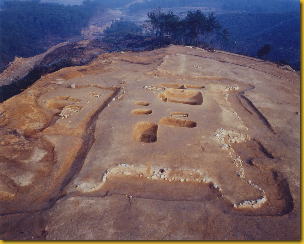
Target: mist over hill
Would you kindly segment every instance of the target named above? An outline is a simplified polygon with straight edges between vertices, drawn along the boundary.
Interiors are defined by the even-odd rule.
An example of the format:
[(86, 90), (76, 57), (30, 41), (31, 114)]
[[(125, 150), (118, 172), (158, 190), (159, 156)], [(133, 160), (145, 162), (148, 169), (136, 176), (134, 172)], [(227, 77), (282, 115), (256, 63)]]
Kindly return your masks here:
[(271, 46), (271, 51), (262, 58), (274, 62), (287, 63), (296, 69), (300, 69), (300, 16), (293, 13), (247, 13), (231, 14), (227, 13), (227, 14), (218, 15), (219, 20), (229, 31), (230, 35), (229, 39), (230, 39), (229, 45), (226, 47), (227, 51), (243, 54), (250, 56), (256, 56), (259, 49), (266, 44)]
[(0, 0), (0, 240), (32, 241), (77, 240), (173, 240), (290, 241), (298, 241), (301, 237), (301, 106), (300, 43), (300, 21), (299, 2), (295, 0), (10, 0)]
[[(211, 0), (213, 1), (207, 0), (95, 0), (104, 6), (113, 7), (122, 7), (131, 3), (132, 4), (131, 9), (133, 10), (162, 7), (162, 8), (185, 7), (200, 7), (202, 6), (219, 8), (223, 10), (239, 11), (256, 12), (269, 12), (273, 13), (299, 11), (299, 0), (270, 0), (266, 1), (262, 0)], [(85, 0), (41, 0), (41, 2), (50, 3), (55, 3), (67, 5), (81, 5)], [(0, 0), (0, 3), (4, 2), (6, 0)]]
[[(198, 9), (207, 14), (213, 12), (222, 27), (228, 31), (228, 41), (224, 46), (215, 41), (211, 44), (213, 48), (256, 57), (259, 50), (266, 45), (270, 46), (270, 51), (262, 57), (263, 59), (288, 64), (298, 70), (300, 66), (300, 5), (298, 0), (271, 0), (267, 1), (261, 0), (147, 0), (44, 0), (25, 1), (39, 4), (40, 8), (53, 8), (52, 13), (48, 14), (40, 14), (36, 7), (31, 11), (28, 7), (24, 9), (26, 5), (8, 13), (3, 10), (4, 2), (12, 2), (17, 4), (24, 1), (0, 0), (0, 18), (1, 22), (0, 27), (0, 64), (2, 68), (16, 56), (27, 57), (35, 55), (47, 50), (51, 46), (63, 41), (98, 38), (103, 35), (103, 31), (111, 25), (112, 21), (120, 19), (131, 21), (140, 26), (147, 20), (147, 13), (159, 8), (165, 12), (172, 11), (178, 16), (184, 17), (188, 11)], [(88, 10), (87, 5), (94, 6)], [(63, 16), (68, 16), (69, 21)], [(46, 23), (58, 23), (53, 25)], [(87, 16), (84, 18), (79, 16)]]
[(184, 7), (206, 7), (213, 8), (218, 11), (220, 10), (231, 11), (261, 12), (275, 13), (286, 12), (299, 11), (299, 1), (293, 0), (269, 0), (271, 1), (257, 0), (254, 1), (250, 0), (212, 0), (214, 1), (206, 0), (182, 0), (178, 1), (174, 0), (147, 0), (142, 2), (133, 4), (131, 8), (133, 12), (135, 10), (140, 10), (150, 8), (154, 8), (161, 7), (165, 8)]

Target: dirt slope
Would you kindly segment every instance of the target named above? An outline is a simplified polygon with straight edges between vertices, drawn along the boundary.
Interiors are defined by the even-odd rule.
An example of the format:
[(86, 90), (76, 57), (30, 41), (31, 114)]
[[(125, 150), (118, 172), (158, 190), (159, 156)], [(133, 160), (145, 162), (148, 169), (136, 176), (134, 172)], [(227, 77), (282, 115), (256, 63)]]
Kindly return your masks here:
[(297, 73), (260, 60), (218, 51), (208, 52), (199, 48), (172, 46), (149, 52), (103, 54), (87, 66), (71, 67), (46, 75), (20, 94), (0, 104), (0, 239), (93, 240), (127, 240), (131, 239), (164, 240), (295, 240), (300, 238), (300, 108), (299, 77)]
[(106, 46), (101, 42), (97, 40), (73, 42), (65, 42), (54, 46), (42, 54), (27, 58), (20, 58), (16, 57), (14, 61), (10, 63), (7, 69), (0, 73), (0, 102), (1, 102), (19, 93), (41, 77), (43, 75), (54, 72), (65, 67), (83, 65), (87, 64), (99, 55), (105, 52)]

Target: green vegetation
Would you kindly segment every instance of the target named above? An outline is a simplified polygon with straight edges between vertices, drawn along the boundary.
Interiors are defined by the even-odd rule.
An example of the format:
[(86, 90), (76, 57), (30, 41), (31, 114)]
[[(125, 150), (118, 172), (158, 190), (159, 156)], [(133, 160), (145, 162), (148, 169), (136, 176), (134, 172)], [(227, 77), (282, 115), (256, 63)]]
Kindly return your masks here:
[(115, 51), (124, 50), (138, 50), (151, 49), (165, 46), (170, 44), (185, 45), (190, 45), (210, 48), (214, 39), (218, 42), (227, 40), (228, 32), (222, 29), (213, 13), (206, 15), (199, 10), (193, 11), (188, 11), (187, 15), (183, 18), (176, 15), (172, 12), (162, 12), (159, 9), (148, 13), (148, 19), (145, 24), (141, 27), (132, 22), (122, 20), (113, 22), (111, 26), (106, 29), (104, 33), (103, 41), (110, 45)]
[(38, 1), (32, 0), (34, 1), (6, 1), (1, 5), (0, 18), (0, 59), (5, 62), (11, 61), (14, 56), (19, 56), (26, 57), (35, 55), (41, 52), (47, 48), (47, 42), (51, 40), (59, 40), (61, 41), (71, 37), (79, 35), (82, 28), (86, 26), (95, 9), (95, 3), (86, 0), (81, 6), (67, 6), (51, 3), (41, 3)]
[(111, 25), (111, 26), (107, 28), (104, 32), (105, 38), (102, 40), (108, 43), (118, 42), (127, 38), (132, 38), (132, 36), (142, 35), (142, 31), (143, 31), (141, 27), (140, 27), (134, 23), (129, 21), (114, 21)]
[(164, 13), (159, 10), (148, 13), (148, 21), (147, 21), (150, 31), (155, 38), (161, 45), (166, 44), (171, 44), (190, 45), (207, 47), (211, 47), (210, 36), (213, 35), (219, 40), (223, 40), (227, 39), (228, 34), (227, 30), (223, 30), (213, 13), (206, 15), (199, 10), (193, 11), (188, 11), (187, 15), (183, 18), (181, 18), (172, 12)]
[(153, 49), (153, 42), (144, 32), (143, 28), (130, 21), (118, 20), (120, 21), (114, 21), (104, 32), (102, 41), (107, 44), (109, 51), (124, 51), (129, 50), (136, 51), (140, 51), (148, 49)]
[(192, 8), (199, 8), (205, 12), (214, 11), (218, 20), (222, 27), (229, 30), (229, 40), (222, 42), (219, 34), (215, 35), (209, 33), (205, 38), (214, 48), (223, 50), (248, 56), (257, 57), (257, 53), (260, 48), (267, 43), (271, 45), (271, 51), (262, 58), (274, 62), (280, 62), (284, 60), (296, 70), (300, 70), (300, 4), (298, 0), (275, 0), (271, 1), (259, 0), (168, 0), (150, 0), (136, 3), (129, 7), (129, 14), (142, 14), (156, 8), (160, 8), (173, 10), (180, 15), (184, 16), (185, 12)]

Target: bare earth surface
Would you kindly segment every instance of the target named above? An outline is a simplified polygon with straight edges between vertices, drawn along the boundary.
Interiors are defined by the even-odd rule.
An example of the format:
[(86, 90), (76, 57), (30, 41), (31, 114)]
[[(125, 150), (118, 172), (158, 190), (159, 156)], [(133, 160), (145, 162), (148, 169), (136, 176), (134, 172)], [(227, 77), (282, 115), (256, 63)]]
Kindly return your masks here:
[(149, 52), (103, 54), (87, 66), (65, 68), (44, 76), (33, 85), (20, 94), (0, 104), (0, 239), (93, 240), (268, 240), (296, 240), (300, 238), (300, 83), (297, 73), (260, 60), (219, 51), (209, 52), (199, 48), (172, 46)]

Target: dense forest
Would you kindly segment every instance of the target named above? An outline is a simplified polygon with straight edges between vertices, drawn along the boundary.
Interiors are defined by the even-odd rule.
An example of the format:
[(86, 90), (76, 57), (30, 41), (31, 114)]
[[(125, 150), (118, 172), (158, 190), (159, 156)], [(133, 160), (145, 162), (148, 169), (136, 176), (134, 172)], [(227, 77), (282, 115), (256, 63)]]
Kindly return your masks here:
[(41, 3), (35, 0), (33, 1), (6, 1), (1, 4), (0, 19), (0, 60), (4, 63), (11, 61), (13, 57), (17, 56), (26, 57), (35, 55), (43, 51), (48, 47), (47, 42), (51, 41), (53, 43), (60, 42), (75, 36), (79, 36), (82, 28), (88, 24), (88, 22), (96, 8), (96, 4), (92, 2), (87, 1), (78, 6), (65, 6), (60, 4), (50, 3)]
[(205, 47), (210, 47), (210, 41), (207, 41), (212, 34), (215, 35), (218, 40), (223, 39), (227, 39), (228, 34), (227, 30), (222, 30), (221, 26), (213, 13), (206, 15), (201, 11), (199, 10), (188, 11), (184, 18), (177, 15), (170, 11), (167, 13), (157, 10), (148, 13), (148, 19), (146, 22), (150, 28), (150, 33), (161, 43), (173, 44), (182, 45), (189, 45)]

